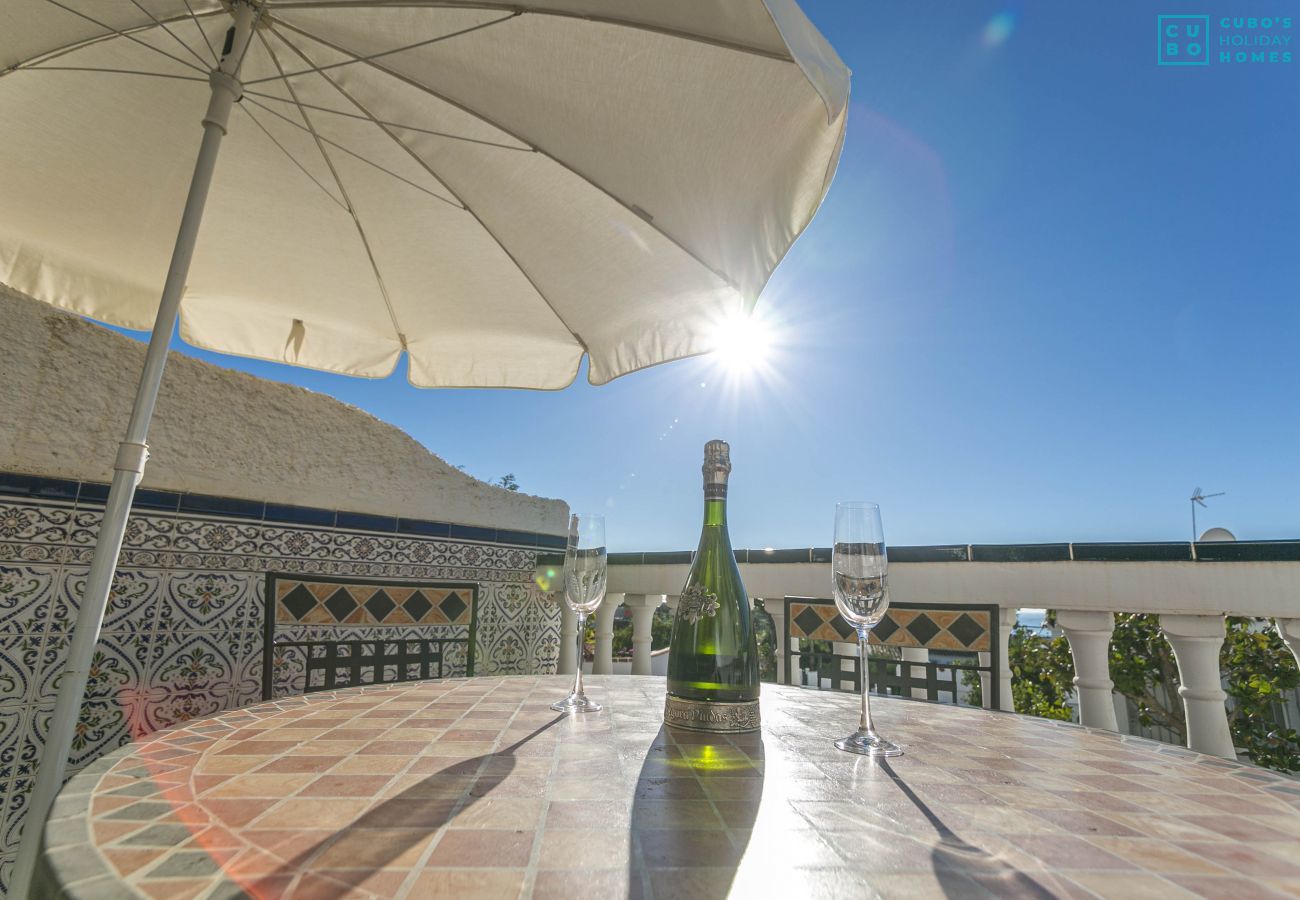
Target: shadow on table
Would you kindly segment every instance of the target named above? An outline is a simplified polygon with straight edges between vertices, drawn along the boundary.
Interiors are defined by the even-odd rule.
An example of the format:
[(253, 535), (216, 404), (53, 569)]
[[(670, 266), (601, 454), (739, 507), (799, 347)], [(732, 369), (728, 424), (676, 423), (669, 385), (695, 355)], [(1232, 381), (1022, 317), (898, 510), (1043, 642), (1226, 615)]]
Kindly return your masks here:
[(631, 813), (627, 897), (639, 900), (650, 895), (646, 884), (653, 879), (655, 896), (727, 896), (750, 838), (759, 807), (763, 786), (763, 743), (760, 733), (725, 735), (662, 727), (649, 747), (636, 783)]
[[(330, 837), (298, 853), (272, 873), (238, 880), (252, 883), (240, 885), (253, 897), (280, 896), (300, 872), (309, 876), (312, 884), (307, 892), (315, 900), (327, 900), (355, 893), (355, 887), (339, 879), (343, 873), (329, 869), (347, 869), (355, 876), (381, 871), (404, 853), (486, 797), (500, 781), (514, 772), (516, 750), (567, 717), (560, 714), (506, 748), (449, 765), (377, 805)], [(452, 791), (440, 781), (449, 777), (469, 778), (468, 790)], [(325, 870), (328, 874), (313, 874), (316, 869)], [(409, 841), (396, 837), (405, 832)], [(490, 761), (504, 761), (490, 767)]]
[(938, 833), (940, 841), (931, 852), (932, 867), (947, 897), (970, 897), (972, 881), (999, 898), (1042, 898), (1046, 900), (1056, 897), (1054, 893), (1008, 863), (965, 841), (948, 827), (894, 770), (887, 760), (879, 759), (881, 768)]

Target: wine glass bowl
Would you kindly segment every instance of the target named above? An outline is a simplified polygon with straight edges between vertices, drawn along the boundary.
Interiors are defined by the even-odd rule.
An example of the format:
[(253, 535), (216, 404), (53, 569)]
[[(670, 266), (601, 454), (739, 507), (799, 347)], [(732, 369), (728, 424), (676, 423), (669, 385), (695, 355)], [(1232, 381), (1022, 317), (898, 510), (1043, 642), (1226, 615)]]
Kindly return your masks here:
[(858, 731), (835, 742), (837, 748), (844, 751), (879, 757), (901, 756), (903, 749), (874, 732), (869, 706), (869, 632), (881, 621), (888, 609), (887, 554), (878, 504), (860, 501), (837, 503), (832, 557), (833, 593), (837, 608), (843, 618), (858, 632), (860, 650), (859, 669), (861, 696), (861, 716)]
[(566, 604), (577, 616), (577, 644), (575, 685), (567, 697), (551, 705), (552, 710), (569, 713), (598, 712), (602, 707), (584, 694), (582, 674), (585, 618), (599, 607), (605, 596), (607, 583), (607, 556), (604, 515), (596, 514), (572, 514), (570, 520), (568, 539), (566, 543), (564, 570), (564, 598)]

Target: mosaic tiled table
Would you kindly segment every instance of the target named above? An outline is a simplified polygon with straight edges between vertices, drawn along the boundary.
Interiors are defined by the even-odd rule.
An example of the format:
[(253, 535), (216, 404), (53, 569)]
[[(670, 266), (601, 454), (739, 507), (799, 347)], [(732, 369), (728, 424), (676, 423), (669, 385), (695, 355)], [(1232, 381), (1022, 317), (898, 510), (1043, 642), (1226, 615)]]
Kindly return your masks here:
[(837, 752), (829, 742), (855, 724), (856, 700), (852, 695), (764, 685), (762, 733), (728, 738), (661, 729), (664, 680), (629, 676), (592, 677), (587, 689), (606, 709), (583, 717), (561, 718), (546, 707), (569, 687), (567, 677), (483, 677), (346, 690), (277, 701), (171, 729), (109, 755), (74, 778), (61, 794), (47, 832), (39, 896), (108, 897), (500, 897), (947, 896), (1295, 897), (1300, 889), (1300, 786), (1272, 773), (1117, 735), (1025, 717), (885, 698), (874, 705), (881, 730), (906, 747), (906, 756), (884, 763)]

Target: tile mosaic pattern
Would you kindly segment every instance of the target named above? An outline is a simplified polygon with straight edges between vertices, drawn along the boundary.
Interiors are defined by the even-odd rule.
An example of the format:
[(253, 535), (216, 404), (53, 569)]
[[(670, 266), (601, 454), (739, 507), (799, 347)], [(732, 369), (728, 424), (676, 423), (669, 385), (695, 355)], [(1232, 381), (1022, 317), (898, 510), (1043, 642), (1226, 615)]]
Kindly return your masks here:
[[(987, 609), (909, 608), (895, 603), (887, 612), (882, 620), (871, 632), (871, 644), (942, 650), (989, 652), (992, 646), (991, 614)], [(787, 598), (786, 624), (791, 638), (839, 642), (856, 642), (855, 631), (839, 614), (832, 600), (815, 600), (803, 598)]]
[[(132, 739), (186, 721), (254, 703), (260, 699), (267, 573), (283, 573), (304, 579), (342, 578), (475, 584), (478, 592), (475, 670), (483, 674), (554, 671), (559, 643), (559, 608), (532, 585), (536, 548), (157, 512), (136, 512), (131, 518), (74, 746), (72, 773)], [(41, 749), (102, 512), (54, 500), (2, 499), (0, 503), (0, 895), (8, 880), (36, 757)], [(417, 626), (374, 625), (390, 637)], [(294, 639), (312, 639), (313, 625), (297, 624)], [(447, 615), (453, 608), (443, 596), (440, 608)], [(462, 671), (464, 658), (447, 660)]]
[(586, 717), (558, 717), (546, 705), (569, 688), (565, 677), (479, 678), (351, 690), (287, 699), (223, 714), (149, 737), (98, 761), (70, 783), (58, 804), (49, 863), (62, 887), (132, 888), (142, 896), (486, 897), (877, 896), (937, 897), (1294, 896), (1300, 888), (1300, 786), (1281, 775), (1155, 743), (1047, 720), (893, 700), (877, 703), (878, 726), (908, 751), (886, 764), (837, 752), (829, 741), (857, 721), (855, 697), (764, 685), (762, 734), (725, 737), (662, 730), (663, 679), (622, 676), (592, 677), (587, 688), (606, 710)]
[(277, 578), (275, 584), (275, 624), (311, 624), (384, 626), (405, 625), (470, 625), (473, 609), (473, 586), (408, 585), (392, 584), (357, 584), (333, 580)]

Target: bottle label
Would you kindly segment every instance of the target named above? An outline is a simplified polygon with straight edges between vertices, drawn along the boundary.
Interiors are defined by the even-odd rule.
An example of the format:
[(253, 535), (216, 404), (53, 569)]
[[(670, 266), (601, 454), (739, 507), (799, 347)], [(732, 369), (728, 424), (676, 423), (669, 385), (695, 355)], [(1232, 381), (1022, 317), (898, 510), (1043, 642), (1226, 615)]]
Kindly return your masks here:
[(670, 726), (692, 730), (719, 733), (735, 733), (756, 731), (760, 729), (760, 706), (758, 700), (735, 702), (703, 702), (667, 695), (665, 701), (664, 722)]
[(706, 482), (704, 486), (704, 494), (705, 500), (725, 500), (727, 497), (727, 482), (716, 482), (712, 483)]
[(679, 606), (679, 612), (689, 623), (695, 624), (703, 617), (714, 617), (719, 607), (719, 602), (716, 594), (709, 591), (701, 585), (695, 584), (687, 588), (680, 597)]

